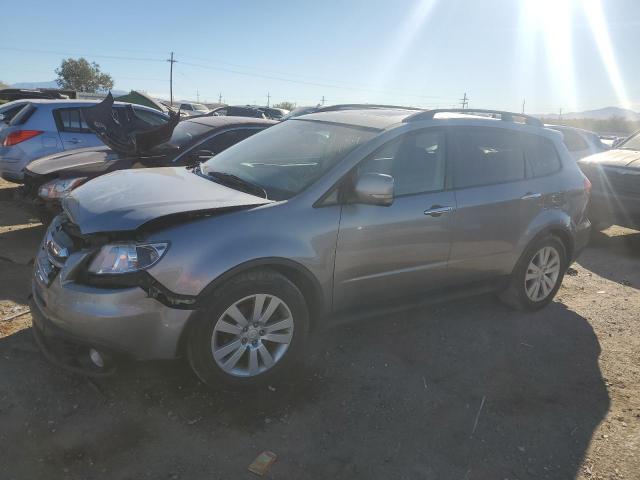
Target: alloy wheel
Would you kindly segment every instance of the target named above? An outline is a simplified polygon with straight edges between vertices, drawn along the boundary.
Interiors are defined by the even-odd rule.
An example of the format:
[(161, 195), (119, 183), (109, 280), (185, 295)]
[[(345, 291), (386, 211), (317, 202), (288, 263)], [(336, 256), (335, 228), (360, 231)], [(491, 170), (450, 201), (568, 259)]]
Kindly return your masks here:
[(534, 255), (526, 270), (524, 283), (527, 296), (532, 302), (539, 302), (547, 298), (555, 287), (559, 277), (561, 265), (560, 255), (554, 247), (550, 246), (545, 246)]
[(283, 300), (271, 294), (253, 294), (235, 302), (219, 317), (214, 327), (211, 342), (211, 347), (214, 360), (221, 369), (232, 376), (241, 377), (252, 377), (267, 371), (280, 361), (289, 347), (293, 337), (294, 323), (291, 311)]

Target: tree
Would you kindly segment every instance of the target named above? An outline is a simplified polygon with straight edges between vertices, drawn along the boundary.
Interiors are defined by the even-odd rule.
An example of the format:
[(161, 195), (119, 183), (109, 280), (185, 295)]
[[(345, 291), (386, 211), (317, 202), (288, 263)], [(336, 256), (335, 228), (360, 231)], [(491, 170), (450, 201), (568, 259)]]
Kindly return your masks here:
[(0, 81), (0, 89), (4, 89), (9, 88), (9, 85), (2, 81)]
[(85, 59), (81, 58), (77, 59), (69, 58), (62, 61), (60, 67), (54, 71), (58, 76), (56, 82), (61, 88), (84, 92), (89, 92), (94, 93), (101, 90), (108, 90), (113, 88), (114, 83), (112, 77), (105, 73), (101, 72), (100, 67), (96, 62), (90, 63)]
[(296, 104), (292, 102), (286, 101), (284, 101), (274, 105), (274, 109), (275, 108), (285, 109), (290, 111), (294, 109), (296, 106)]

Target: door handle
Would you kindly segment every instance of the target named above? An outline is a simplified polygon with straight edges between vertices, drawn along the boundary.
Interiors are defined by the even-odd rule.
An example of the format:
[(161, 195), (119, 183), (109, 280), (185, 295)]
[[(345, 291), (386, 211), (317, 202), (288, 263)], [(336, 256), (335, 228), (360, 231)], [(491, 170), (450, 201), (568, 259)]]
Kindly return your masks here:
[(76, 138), (70, 138), (72, 139), (66, 141), (68, 142), (66, 143), (77, 144), (81, 143), (81, 140), (80, 140)]
[(434, 205), (429, 209), (424, 211), (424, 215), (430, 216), (433, 217), (439, 217), (442, 215), (453, 211), (453, 207), (450, 206), (446, 206)]
[(538, 199), (542, 198), (542, 194), (540, 193), (535, 193), (529, 192), (527, 193), (520, 198), (523, 200)]

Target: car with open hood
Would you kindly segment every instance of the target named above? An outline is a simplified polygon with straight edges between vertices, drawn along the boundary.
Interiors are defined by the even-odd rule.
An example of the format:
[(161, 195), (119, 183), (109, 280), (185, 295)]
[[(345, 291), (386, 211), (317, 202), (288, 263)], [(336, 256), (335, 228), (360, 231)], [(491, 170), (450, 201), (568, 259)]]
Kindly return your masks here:
[[(62, 100), (28, 99), (19, 111), (10, 110), (10, 120), (0, 123), (0, 175), (3, 179), (17, 183), (23, 183), (25, 167), (33, 161), (42, 157), (83, 148), (96, 147), (104, 145), (101, 137), (91, 130), (81, 115), (81, 110), (102, 103), (96, 100)], [(145, 106), (116, 102), (109, 95), (112, 108), (108, 112), (113, 113), (114, 117), (125, 123), (132, 123), (127, 120), (133, 118), (146, 125), (161, 126), (169, 122), (169, 116), (162, 112)]]
[(276, 122), (261, 119), (234, 117), (202, 117), (179, 121), (174, 113), (170, 122), (160, 126), (146, 125), (136, 118), (135, 124), (115, 123), (111, 111), (112, 100), (105, 103), (82, 111), (83, 117), (106, 145), (60, 153), (41, 158), (30, 163), (25, 170), (23, 193), (26, 199), (35, 206), (42, 220), (47, 223), (55, 214), (60, 213), (60, 202), (71, 190), (96, 177), (119, 170), (169, 166), (192, 166), (205, 161), (232, 145), (270, 126)]
[(579, 167), (592, 183), (593, 187), (589, 210), (589, 218), (600, 230), (614, 224), (640, 230), (640, 132), (637, 132), (609, 151), (586, 157), (578, 161)]
[(506, 112), (421, 110), (402, 107), (336, 106), (320, 112), (287, 120), (262, 131), (195, 166), (119, 170), (75, 188), (63, 201), (64, 212), (51, 222), (36, 257), (32, 290), (34, 331), (44, 351), (51, 353), (59, 340), (79, 347), (78, 354), (102, 372), (121, 355), (142, 359), (187, 357), (195, 373), (208, 385), (257, 386), (283, 378), (308, 355), (307, 338), (331, 320), (360, 317), (472, 293), (497, 292), (508, 305), (525, 310), (537, 310), (549, 304), (560, 287), (565, 271), (588, 242), (590, 225), (586, 213), (590, 186), (563, 144), (559, 133), (544, 127), (538, 119)]

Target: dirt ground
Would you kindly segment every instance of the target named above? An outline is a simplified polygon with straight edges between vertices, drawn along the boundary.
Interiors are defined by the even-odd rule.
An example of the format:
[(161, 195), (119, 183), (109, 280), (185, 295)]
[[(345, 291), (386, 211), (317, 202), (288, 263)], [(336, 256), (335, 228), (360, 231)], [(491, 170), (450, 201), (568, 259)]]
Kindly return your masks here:
[(615, 227), (597, 235), (561, 288), (554, 304), (535, 314), (514, 313), (488, 295), (321, 331), (315, 336), (304, 371), (290, 383), (252, 393), (209, 392), (195, 379), (184, 362), (132, 364), (111, 378), (92, 380), (66, 373), (46, 363), (32, 340), (30, 315), (4, 320), (27, 308), (32, 259), (44, 229), (13, 199), (14, 186), (0, 182), (0, 479), (256, 479), (246, 468), (261, 451), (271, 450), (279, 457), (265, 478), (284, 479), (330, 478), (439, 479), (640, 479), (640, 233)]

